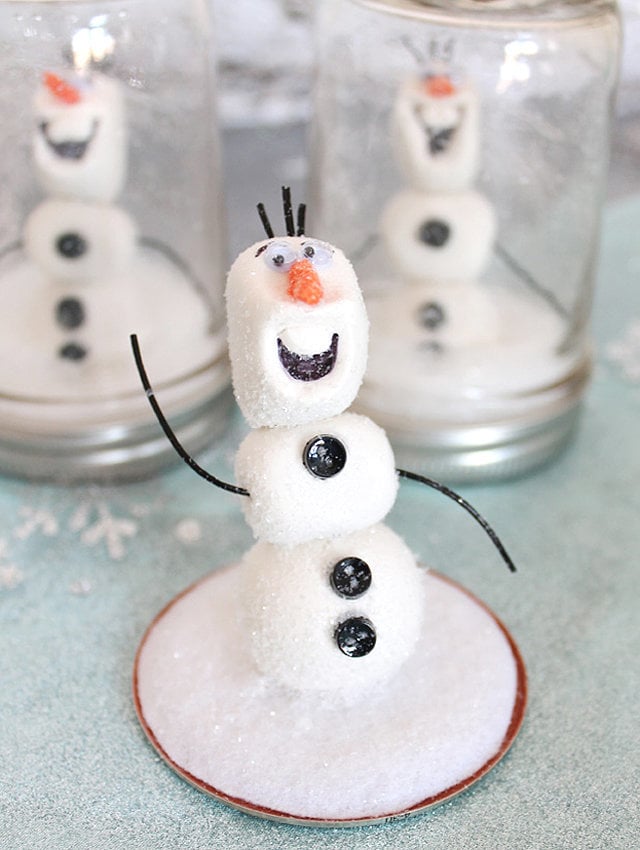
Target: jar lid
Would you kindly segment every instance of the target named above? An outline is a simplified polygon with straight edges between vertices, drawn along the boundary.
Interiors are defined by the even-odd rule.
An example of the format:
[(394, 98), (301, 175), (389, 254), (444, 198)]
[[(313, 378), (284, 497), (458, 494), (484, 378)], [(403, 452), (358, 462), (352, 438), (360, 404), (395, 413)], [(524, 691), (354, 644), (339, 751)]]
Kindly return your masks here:
[(615, 16), (617, 12), (616, 0), (356, 0), (359, 4), (381, 12), (438, 24), (473, 27), (479, 26), (496, 28), (520, 26), (555, 27), (573, 26), (585, 23), (590, 23), (604, 15)]

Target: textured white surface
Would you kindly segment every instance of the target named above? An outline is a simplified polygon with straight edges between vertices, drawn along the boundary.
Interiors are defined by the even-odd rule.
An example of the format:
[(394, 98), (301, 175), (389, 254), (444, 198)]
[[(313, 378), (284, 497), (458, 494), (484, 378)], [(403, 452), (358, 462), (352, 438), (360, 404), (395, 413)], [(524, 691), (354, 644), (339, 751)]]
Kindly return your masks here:
[[(383, 210), (380, 225), (388, 253), (395, 269), (401, 277), (410, 280), (440, 279), (455, 280), (475, 278), (482, 273), (490, 258), (496, 231), (496, 222), (493, 207), (482, 195), (474, 191), (452, 193), (430, 194), (412, 189), (406, 189), (394, 195)], [(421, 238), (421, 229), (432, 224), (448, 227), (448, 236), (442, 245), (429, 244)]]
[[(245, 517), (256, 537), (270, 542), (289, 545), (311, 540), (346, 534), (382, 520), (394, 503), (398, 486), (392, 449), (383, 430), (365, 417), (348, 413), (333, 418), (291, 428), (258, 429), (250, 432), (239, 448), (236, 458), (235, 469), (237, 481), (250, 492), (250, 498), (241, 500)], [(306, 444), (315, 437), (327, 435), (338, 439), (346, 450), (346, 462), (341, 472), (324, 479), (312, 475), (302, 462)]]
[(348, 706), (334, 696), (302, 695), (274, 686), (255, 673), (248, 650), (248, 637), (237, 614), (242, 601), (237, 567), (207, 578), (178, 601), (155, 623), (145, 640), (138, 662), (138, 691), (144, 718), (166, 755), (182, 769), (221, 792), (251, 803), (300, 816), (347, 818), (382, 815), (412, 806), (470, 776), (498, 752), (511, 718), (515, 699), (516, 669), (509, 643), (488, 612), (461, 590), (427, 573), (423, 598), (425, 625), (415, 652), (390, 683)]
[[(224, 348), (224, 336), (210, 333), (208, 312), (203, 300), (186, 278), (159, 253), (139, 247), (129, 269), (115, 276), (64, 284), (51, 281), (19, 253), (4, 260), (4, 308), (12, 319), (0, 336), (0, 385), (4, 393), (26, 399), (72, 399), (79, 402), (108, 401), (110, 396), (132, 395), (136, 409), (144, 407), (145, 402), (131, 354), (128, 335), (134, 332), (139, 334), (147, 365), (155, 383), (161, 384), (194, 371), (221, 354)], [(60, 300), (71, 297), (80, 300), (85, 310), (85, 322), (76, 330), (65, 330), (56, 322), (56, 310)], [(83, 361), (69, 362), (58, 357), (59, 348), (72, 340), (87, 347), (88, 355)], [(32, 405), (30, 411), (24, 413), (26, 419), (46, 418), (52, 411)], [(66, 415), (68, 425), (81, 413), (70, 410)], [(124, 399), (116, 398), (115, 413)], [(109, 421), (109, 414), (103, 410), (104, 422)]]
[[(397, 95), (392, 115), (392, 139), (396, 158), (410, 185), (428, 192), (457, 192), (469, 188), (475, 179), (478, 166), (479, 141), (478, 118), (478, 94), (467, 84), (460, 85), (450, 94), (435, 97), (427, 92), (427, 84), (423, 78), (413, 77), (404, 82)], [(451, 134), (448, 141), (443, 141), (443, 149), (433, 153), (430, 148), (430, 137), (447, 130)]]
[[(122, 189), (125, 177), (127, 152), (127, 137), (123, 98), (119, 83), (99, 74), (93, 74), (90, 79), (75, 79), (69, 74), (68, 81), (77, 83), (81, 92), (81, 100), (77, 103), (67, 104), (53, 96), (43, 84), (37, 92), (34, 101), (36, 125), (33, 140), (34, 160), (38, 177), (45, 191), (50, 194), (93, 201), (109, 202), (115, 199)], [(87, 142), (86, 152), (79, 158), (65, 158), (56, 153), (51, 143), (58, 144), (67, 142), (78, 143)], [(42, 124), (46, 124), (46, 130), (42, 129)]]
[[(299, 254), (309, 240), (305, 237), (279, 237), (275, 240), (264, 239), (242, 252), (233, 264), (229, 273), (226, 290), (229, 344), (234, 389), (239, 406), (251, 427), (291, 426), (329, 417), (345, 410), (355, 397), (365, 370), (368, 338), (368, 320), (353, 268), (340, 250), (334, 248), (330, 261), (318, 269), (324, 293), (319, 303), (312, 305), (296, 301), (288, 294), (289, 282), (288, 273), (267, 266), (267, 252), (258, 253), (261, 247), (276, 242)], [(334, 334), (338, 334), (337, 355), (331, 372), (318, 381), (300, 381), (288, 374), (278, 356), (278, 338), (287, 338), (299, 345), (304, 338), (313, 339), (315, 352), (306, 347), (299, 354), (321, 353), (329, 349)]]
[[(576, 365), (575, 358), (556, 353), (567, 330), (560, 316), (537, 297), (487, 285), (477, 293), (486, 295), (494, 312), (494, 332), (490, 340), (479, 340), (473, 344), (445, 348), (441, 351), (433, 351), (428, 344), (434, 340), (446, 341), (447, 327), (443, 324), (440, 331), (428, 331), (417, 322), (417, 310), (428, 287), (407, 287), (401, 292), (369, 301), (372, 330), (368, 370), (358, 400), (367, 410), (391, 410), (403, 416), (424, 416), (450, 422), (476, 421), (486, 416), (493, 422), (498, 414), (513, 415), (529, 410), (538, 403), (532, 391), (539, 390), (566, 376)], [(474, 303), (463, 301), (455, 308), (461, 312), (454, 317), (455, 324)]]
[[(39, 267), (42, 273), (56, 283), (74, 283), (85, 284), (122, 275), (133, 260), (137, 234), (134, 222), (126, 212), (117, 206), (56, 198), (44, 201), (36, 207), (26, 220), (23, 236), (26, 253)], [(81, 256), (67, 257), (58, 248), (59, 241), (69, 236), (73, 238), (78, 237), (85, 243), (85, 251)]]
[[(336, 699), (348, 698), (357, 702), (367, 689), (379, 687), (398, 670), (414, 649), (424, 618), (425, 571), (418, 568), (414, 557), (402, 539), (385, 526), (378, 525), (346, 536), (285, 547), (259, 542), (242, 558), (238, 605), (244, 613), (244, 629), (250, 640), (251, 654), (259, 669), (268, 679), (295, 690), (330, 691)], [(342, 599), (330, 586), (332, 568), (343, 558), (360, 558), (370, 567), (372, 579), (370, 588), (357, 599)], [(338, 625), (351, 617), (364, 617), (372, 623), (376, 636), (375, 646), (369, 654), (356, 658), (348, 657), (337, 648), (334, 634)]]

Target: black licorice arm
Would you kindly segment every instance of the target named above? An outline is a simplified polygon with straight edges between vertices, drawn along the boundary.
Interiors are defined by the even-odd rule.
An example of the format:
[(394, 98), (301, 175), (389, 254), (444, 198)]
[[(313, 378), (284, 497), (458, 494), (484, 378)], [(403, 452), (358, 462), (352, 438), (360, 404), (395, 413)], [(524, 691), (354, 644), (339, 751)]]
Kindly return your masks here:
[(516, 568), (513, 562), (495, 531), (476, 509), (462, 497), (454, 491), (438, 482), (421, 475), (397, 468), (398, 476), (424, 484), (436, 490), (454, 501), (463, 508), (474, 518), (487, 534), (499, 552), (510, 571), (516, 572)]
[(145, 369), (136, 333), (129, 336), (137, 369), (149, 403), (162, 429), (173, 447), (182, 460), (200, 476), (210, 483), (228, 492), (245, 496), (249, 496), (249, 492), (243, 488), (224, 482), (202, 468), (188, 453), (178, 440), (174, 432), (168, 423), (156, 399)]

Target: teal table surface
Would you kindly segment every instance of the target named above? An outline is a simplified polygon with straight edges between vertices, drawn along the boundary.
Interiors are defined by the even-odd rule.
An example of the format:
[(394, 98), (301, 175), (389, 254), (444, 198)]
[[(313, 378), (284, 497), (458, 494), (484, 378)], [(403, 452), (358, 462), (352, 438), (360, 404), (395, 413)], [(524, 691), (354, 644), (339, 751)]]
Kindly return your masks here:
[[(148, 622), (172, 596), (207, 572), (235, 560), (252, 542), (235, 497), (213, 489), (182, 465), (152, 481), (109, 488), (47, 486), (7, 479), (0, 481), (0, 847), (4, 850), (145, 848), (163, 850), (206, 848), (370, 848), (506, 848), (594, 850), (638, 847), (638, 690), (640, 551), (640, 199), (630, 198), (607, 209), (594, 322), (599, 355), (577, 439), (555, 463), (521, 480), (463, 489), (500, 533), (520, 570), (511, 576), (482, 532), (453, 502), (406, 482), (389, 520), (427, 564), (459, 581), (485, 600), (510, 628), (526, 660), (530, 679), (530, 702), (522, 732), (504, 762), (471, 789), (436, 810), (393, 823), (347, 830), (295, 827), (252, 818), (203, 795), (173, 773), (150, 748), (138, 724), (131, 699), (131, 673), (135, 649)], [(225, 438), (201, 459), (206, 467), (227, 476), (243, 428), (237, 420)]]

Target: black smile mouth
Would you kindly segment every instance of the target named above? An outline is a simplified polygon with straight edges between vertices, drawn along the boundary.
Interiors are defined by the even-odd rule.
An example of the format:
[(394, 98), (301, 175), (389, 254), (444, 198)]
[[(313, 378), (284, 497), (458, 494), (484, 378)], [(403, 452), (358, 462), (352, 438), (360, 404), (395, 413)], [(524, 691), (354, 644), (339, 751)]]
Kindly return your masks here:
[(87, 138), (83, 140), (68, 140), (60, 142), (55, 142), (51, 140), (48, 134), (49, 122), (44, 122), (40, 123), (40, 130), (49, 148), (60, 158), (74, 160), (81, 160), (85, 155), (98, 130), (99, 123), (97, 119), (92, 122), (91, 132)]
[(278, 338), (277, 342), (278, 348), (278, 355), (281, 363), (289, 375), (296, 380), (303, 381), (313, 381), (321, 379), (331, 372), (336, 362), (339, 336), (334, 332), (329, 348), (323, 352), (311, 355), (299, 354), (287, 348), (285, 344)]
[(446, 151), (450, 145), (457, 130), (457, 126), (441, 128), (425, 125), (425, 129), (427, 137), (428, 146), (430, 154), (435, 156)]

